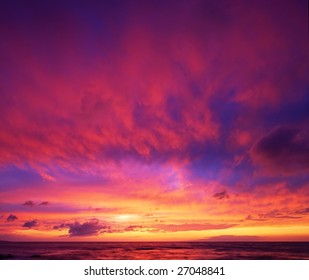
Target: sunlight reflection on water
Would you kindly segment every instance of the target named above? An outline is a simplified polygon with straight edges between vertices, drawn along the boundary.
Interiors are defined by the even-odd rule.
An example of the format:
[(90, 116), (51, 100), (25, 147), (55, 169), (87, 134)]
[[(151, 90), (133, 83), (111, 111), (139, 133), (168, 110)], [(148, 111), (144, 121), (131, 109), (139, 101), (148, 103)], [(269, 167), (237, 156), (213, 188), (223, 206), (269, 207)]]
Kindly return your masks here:
[(309, 242), (268, 242), (264, 243), (260, 242), (198, 242), (152, 242), (130, 243), (107, 243), (103, 242), (99, 243), (90, 243), (84, 242), (76, 243), (64, 242), (60, 243), (54, 242), (28, 242), (5, 242), (1, 244), (0, 253), (0, 259), (55, 259), (62, 260), (67, 259), (71, 260), (82, 259), (86, 260), (103, 259), (109, 259), (118, 260), (116, 259), (142, 260), (161, 259), (165, 260), (170, 259), (198, 259), (202, 260), (211, 259), (234, 259), (238, 260), (253, 259), (309, 259)]

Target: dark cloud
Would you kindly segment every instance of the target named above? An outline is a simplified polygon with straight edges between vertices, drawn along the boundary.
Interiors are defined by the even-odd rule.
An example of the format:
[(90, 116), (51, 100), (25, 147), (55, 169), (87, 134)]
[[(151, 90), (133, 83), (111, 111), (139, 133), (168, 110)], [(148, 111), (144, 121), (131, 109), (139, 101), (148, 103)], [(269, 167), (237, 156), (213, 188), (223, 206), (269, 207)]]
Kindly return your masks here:
[(266, 213), (263, 213), (258, 215), (260, 219), (298, 219), (302, 217), (296, 216), (291, 215), (291, 213), (278, 211), (279, 210), (274, 210)]
[[(29, 200), (24, 203), (22, 204), (25, 206), (33, 207), (37, 205), (36, 204), (36, 203), (30, 200)], [(49, 205), (49, 202), (48, 201), (44, 201), (39, 204), (37, 206), (45, 206)]]
[(281, 219), (298, 219), (302, 217), (297, 216), (285, 215), (281, 215), (274, 218)]
[(281, 126), (275, 128), (268, 134), (263, 137), (256, 143), (252, 149), (251, 155), (254, 161), (274, 171), (290, 174), (295, 174), (307, 172), (309, 169), (309, 130), (303, 128), (288, 126)]
[(25, 222), (23, 226), (24, 227), (31, 228), (37, 226), (37, 221), (36, 220), (32, 220), (32, 221)]
[(78, 222), (74, 222), (76, 223), (70, 225), (69, 228), (69, 236), (91, 236), (101, 234), (99, 233), (111, 232), (111, 231), (110, 227), (106, 225), (102, 225), (96, 220), (94, 221), (86, 222), (82, 224)]
[(137, 225), (131, 225), (127, 227), (123, 230), (128, 231), (137, 231), (142, 228), (143, 228), (143, 226)]
[(65, 224), (63, 223), (59, 225), (56, 225), (52, 228), (56, 230), (70, 227), (71, 224)]
[(34, 207), (35, 205), (35, 203), (33, 201), (29, 200), (30, 201), (26, 201), (23, 205), (25, 206)]
[(226, 198), (229, 198), (229, 196), (226, 191), (222, 191), (222, 192), (217, 193), (213, 195), (213, 197), (219, 200)]
[(261, 218), (257, 218), (251, 215), (248, 215), (245, 219), (245, 220), (250, 221), (264, 221), (267, 219)]
[(11, 214), (7, 217), (7, 221), (9, 222), (16, 221), (14, 220), (18, 219), (18, 217), (14, 215)]
[(48, 201), (43, 201), (45, 202), (42, 202), (38, 205), (40, 206), (44, 206), (42, 205), (46, 206), (50, 204)]

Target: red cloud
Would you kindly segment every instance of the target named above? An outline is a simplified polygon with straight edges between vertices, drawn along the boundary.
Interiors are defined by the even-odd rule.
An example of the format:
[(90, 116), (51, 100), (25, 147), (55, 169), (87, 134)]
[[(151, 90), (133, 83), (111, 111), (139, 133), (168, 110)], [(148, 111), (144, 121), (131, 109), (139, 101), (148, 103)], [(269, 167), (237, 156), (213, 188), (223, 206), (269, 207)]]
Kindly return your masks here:
[[(83, 62), (87, 55), (78, 48), (74, 52), (68, 51), (80, 44), (72, 39), (72, 30), (68, 27), (55, 29), (48, 40), (55, 51), (56, 58), (46, 55), (43, 60), (39, 54), (48, 46), (34, 43), (44, 41), (39, 31), (15, 36), (16, 29), (3, 34), (6, 44), (2, 52), (10, 58), (18, 57), (15, 62), (8, 65), (12, 73), (18, 68), (21, 74), (12, 76), (10, 84), (5, 82), (0, 141), (1, 164), (29, 162), (35, 169), (41, 162), (48, 165), (55, 162), (67, 167), (76, 162), (86, 165), (88, 161), (118, 160), (130, 155), (148, 160), (165, 157), (187, 158), (190, 153), (190, 145), (210, 141), (216, 142), (220, 136), (222, 125), (215, 117), (220, 106), (213, 107), (213, 100), (234, 101), (256, 109), (288, 100), (296, 79), (302, 87), (306, 84), (307, 58), (301, 37), (290, 30), (298, 30), (302, 23), (299, 9), (286, 3), (280, 4), (281, 12), (288, 17), (291, 8), (295, 13), (287, 33), (281, 32), (288, 23), (272, 16), (275, 5), (247, 3), (233, 8), (212, 4), (218, 18), (211, 17), (204, 1), (185, 4), (192, 13), (185, 12), (176, 4), (179, 13), (161, 17), (155, 14), (153, 4), (145, 4), (145, 15), (141, 16), (140, 10), (132, 8), (132, 15), (136, 14), (134, 21), (123, 30), (117, 29), (117, 43), (112, 50), (101, 42), (96, 47), (94, 54), (90, 57), (91, 69), (85, 68)], [(243, 133), (237, 138), (241, 144), (248, 143), (248, 135)], [(55, 180), (52, 175), (39, 171), (46, 180)], [(108, 59), (97, 56), (100, 52), (108, 54)], [(295, 49), (291, 42), (297, 42), (300, 49)], [(299, 53), (298, 61), (294, 61), (294, 53)], [(161, 25), (168, 20), (168, 27)], [(17, 93), (15, 100), (11, 92)], [(60, 49), (59, 41), (64, 42)], [(228, 95), (233, 90), (235, 95)], [(34, 44), (23, 44), (30, 41)]]

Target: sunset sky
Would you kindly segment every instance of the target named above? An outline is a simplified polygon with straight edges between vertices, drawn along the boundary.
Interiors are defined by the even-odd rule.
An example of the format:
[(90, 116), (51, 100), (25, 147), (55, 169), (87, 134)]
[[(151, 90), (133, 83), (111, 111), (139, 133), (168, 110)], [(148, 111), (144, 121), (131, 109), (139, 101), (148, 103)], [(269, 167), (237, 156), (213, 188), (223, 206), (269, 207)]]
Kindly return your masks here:
[(17, 241), (294, 241), (309, 241), (309, 64), (308, 9), (306, 0), (244, 1), (237, 0), (113, 1), (8, 1), (0, 2), (0, 240)]

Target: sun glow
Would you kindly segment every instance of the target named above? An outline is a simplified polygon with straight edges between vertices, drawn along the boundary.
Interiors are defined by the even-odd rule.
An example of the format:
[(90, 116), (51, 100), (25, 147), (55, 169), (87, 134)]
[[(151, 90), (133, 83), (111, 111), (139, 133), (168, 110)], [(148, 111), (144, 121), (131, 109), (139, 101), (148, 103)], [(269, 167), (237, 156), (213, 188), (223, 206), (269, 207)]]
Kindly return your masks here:
[(114, 219), (120, 222), (122, 221), (123, 222), (134, 221), (140, 218), (140, 216), (136, 214), (120, 214), (122, 215), (118, 215), (114, 217)]

